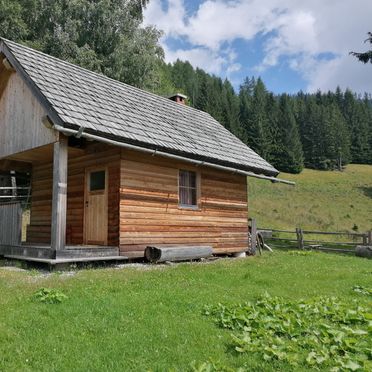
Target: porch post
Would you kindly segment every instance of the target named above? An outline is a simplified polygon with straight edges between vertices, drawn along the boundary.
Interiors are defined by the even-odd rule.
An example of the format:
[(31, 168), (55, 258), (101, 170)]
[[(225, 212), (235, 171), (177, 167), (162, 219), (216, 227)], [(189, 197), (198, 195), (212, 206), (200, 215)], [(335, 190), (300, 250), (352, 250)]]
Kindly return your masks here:
[(67, 198), (67, 176), (68, 154), (68, 138), (60, 134), (59, 141), (54, 143), (53, 164), (53, 185), (52, 208), (51, 244), (51, 248), (54, 250), (59, 250), (64, 249), (66, 237), (66, 220)]

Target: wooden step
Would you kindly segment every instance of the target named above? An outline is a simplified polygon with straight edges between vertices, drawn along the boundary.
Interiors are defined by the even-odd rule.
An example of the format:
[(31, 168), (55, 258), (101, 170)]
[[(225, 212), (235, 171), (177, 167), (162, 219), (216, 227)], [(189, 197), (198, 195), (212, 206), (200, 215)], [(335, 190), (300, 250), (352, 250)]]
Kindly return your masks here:
[(63, 250), (56, 251), (56, 259), (60, 258), (87, 257), (101, 257), (116, 256), (120, 256), (119, 249), (116, 247), (104, 247), (90, 248), (86, 247), (76, 248), (67, 247)]
[(128, 260), (128, 257), (120, 256), (116, 256), (94, 257), (86, 257), (64, 258), (50, 259), (31, 257), (11, 255), (5, 255), (4, 257), (6, 258), (19, 260), (33, 262), (46, 263), (44, 264), (55, 265), (69, 263), (86, 262), (109, 261), (123, 261)]

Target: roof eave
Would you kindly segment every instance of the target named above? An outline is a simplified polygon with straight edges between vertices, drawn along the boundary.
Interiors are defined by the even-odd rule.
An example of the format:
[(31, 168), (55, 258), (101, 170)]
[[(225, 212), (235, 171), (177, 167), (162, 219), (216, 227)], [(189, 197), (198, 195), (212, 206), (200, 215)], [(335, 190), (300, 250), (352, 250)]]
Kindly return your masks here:
[(207, 160), (208, 161), (192, 157), (192, 154), (180, 155), (166, 150), (151, 147), (144, 145), (135, 144), (124, 141), (118, 141), (116, 136), (114, 140), (106, 136), (91, 130), (85, 132), (84, 128), (69, 124), (68, 127), (64, 126), (54, 125), (55, 129), (67, 135), (72, 135), (82, 137), (93, 140), (104, 142), (109, 144), (149, 153), (153, 155), (158, 155), (185, 161), (190, 162), (197, 166), (208, 166), (227, 171), (229, 171), (234, 174), (239, 174), (247, 176), (269, 180), (275, 183), (283, 183), (292, 185), (296, 184), (293, 182), (275, 177), (280, 173), (278, 171), (274, 172), (267, 170), (262, 170), (249, 168), (245, 169), (241, 169), (232, 164), (228, 166), (223, 165), (214, 159)]
[(14, 55), (6, 43), (4, 39), (0, 38), (0, 53), (3, 53), (17, 73), (18, 73), (34, 95), (35, 95), (39, 102), (45, 110), (47, 114), (50, 118), (52, 122), (63, 127), (64, 123), (60, 117), (51, 104), (41, 91), (37, 85), (27, 73), (19, 62)]

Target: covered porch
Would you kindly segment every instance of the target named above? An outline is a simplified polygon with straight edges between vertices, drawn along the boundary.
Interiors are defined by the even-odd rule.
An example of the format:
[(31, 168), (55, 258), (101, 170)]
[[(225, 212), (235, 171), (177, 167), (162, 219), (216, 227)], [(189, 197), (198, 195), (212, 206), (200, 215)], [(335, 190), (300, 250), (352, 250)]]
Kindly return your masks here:
[[(118, 226), (119, 212), (118, 198), (119, 186), (117, 181), (119, 170), (120, 152), (113, 148), (95, 143), (88, 143), (60, 135), (59, 140), (53, 143), (8, 156), (0, 160), (0, 170), (21, 170), (30, 174), (30, 195), (28, 207), (22, 201), (13, 201), (0, 204), (0, 256), (7, 258), (56, 265), (65, 263), (126, 260), (126, 256), (120, 256), (118, 244)], [(26, 206), (31, 218), (27, 221), (22, 217)]]

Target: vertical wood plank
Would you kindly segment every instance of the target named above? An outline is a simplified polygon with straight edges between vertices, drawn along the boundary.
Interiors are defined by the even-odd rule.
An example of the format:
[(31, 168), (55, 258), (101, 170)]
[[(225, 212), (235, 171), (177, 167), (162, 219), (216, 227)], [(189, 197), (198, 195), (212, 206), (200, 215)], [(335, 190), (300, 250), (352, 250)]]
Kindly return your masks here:
[(256, 219), (252, 219), (251, 222), (251, 250), (254, 255), (256, 252), (256, 248), (257, 230), (257, 226)]
[(67, 198), (67, 180), (68, 172), (67, 174), (68, 152), (68, 142), (67, 137), (61, 135), (59, 141), (54, 143), (53, 166), (53, 186), (52, 209), (52, 220), (51, 243), (52, 249), (57, 250), (64, 249), (66, 236), (66, 220)]
[(0, 206), (0, 244), (7, 245), (19, 246), (21, 243), (22, 219), (22, 210), (20, 202), (12, 202)]
[(303, 232), (301, 228), (296, 228), (296, 232), (298, 245), (298, 248), (302, 250), (304, 249), (304, 245)]

